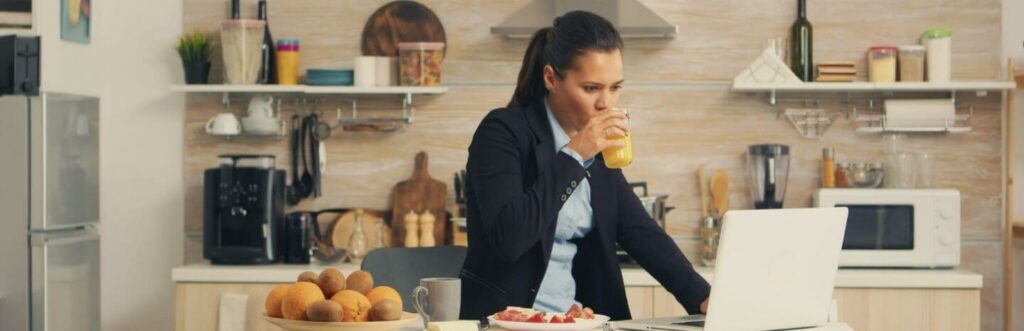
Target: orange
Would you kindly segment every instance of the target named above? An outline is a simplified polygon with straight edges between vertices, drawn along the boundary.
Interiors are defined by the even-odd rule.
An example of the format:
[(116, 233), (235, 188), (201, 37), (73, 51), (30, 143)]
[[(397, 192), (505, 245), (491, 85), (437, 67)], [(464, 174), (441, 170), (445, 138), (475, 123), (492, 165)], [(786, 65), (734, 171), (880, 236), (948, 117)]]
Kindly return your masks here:
[(268, 316), (276, 318), (283, 318), (281, 307), (282, 300), (283, 300), (290, 285), (286, 284), (282, 284), (274, 287), (268, 294), (265, 303), (265, 309)]
[(400, 295), (394, 288), (387, 286), (379, 286), (369, 291), (366, 295), (371, 305), (375, 305), (382, 299), (388, 298), (393, 300), (398, 303), (401, 307), (403, 303)]
[(369, 312), (372, 306), (366, 296), (356, 291), (350, 290), (342, 290), (334, 295), (330, 300), (341, 304), (343, 313), (343, 322), (364, 322), (369, 320)]
[(281, 308), (283, 317), (290, 320), (307, 320), (306, 310), (309, 305), (317, 301), (325, 299), (323, 293), (319, 287), (315, 284), (307, 282), (299, 282), (289, 287), (281, 304)]

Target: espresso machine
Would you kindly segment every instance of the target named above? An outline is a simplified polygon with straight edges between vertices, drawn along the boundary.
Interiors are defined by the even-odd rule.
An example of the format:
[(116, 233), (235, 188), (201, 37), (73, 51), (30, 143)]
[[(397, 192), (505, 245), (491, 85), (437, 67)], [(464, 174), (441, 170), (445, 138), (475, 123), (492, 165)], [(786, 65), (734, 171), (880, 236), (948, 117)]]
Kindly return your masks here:
[(747, 165), (750, 182), (749, 186), (755, 209), (777, 209), (782, 208), (787, 184), (789, 165), (790, 161), (789, 146), (776, 144), (761, 144), (748, 146)]
[(275, 169), (275, 157), (271, 155), (222, 155), (218, 157), (219, 166), (204, 171), (204, 258), (209, 259), (212, 264), (268, 264), (278, 260), (283, 231), (285, 171)]

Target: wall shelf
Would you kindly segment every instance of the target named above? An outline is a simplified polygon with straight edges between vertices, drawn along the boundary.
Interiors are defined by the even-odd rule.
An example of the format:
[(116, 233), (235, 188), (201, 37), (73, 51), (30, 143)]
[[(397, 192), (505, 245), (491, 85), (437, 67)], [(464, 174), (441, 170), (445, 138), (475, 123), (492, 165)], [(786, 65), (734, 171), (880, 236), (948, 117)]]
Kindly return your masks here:
[(441, 86), (399, 86), (377, 87), (333, 86), (287, 85), (240, 85), (218, 84), (180, 84), (171, 86), (171, 91), (189, 93), (222, 93), (225, 104), (230, 94), (291, 94), (325, 96), (338, 95), (356, 96), (377, 95), (392, 95), (403, 96), (403, 106), (411, 106), (413, 95), (439, 95), (447, 92), (449, 88)]
[(777, 105), (777, 94), (782, 93), (796, 93), (877, 92), (886, 94), (900, 92), (940, 92), (954, 94), (958, 92), (974, 92), (980, 96), (984, 96), (990, 91), (1002, 91), (1016, 89), (1017, 83), (1009, 81), (964, 81), (944, 83), (914, 82), (881, 83), (861, 82), (839, 83), (818, 82), (796, 83), (760, 83), (735, 81), (732, 86), (733, 91), (748, 92), (763, 92), (769, 94), (769, 104)]

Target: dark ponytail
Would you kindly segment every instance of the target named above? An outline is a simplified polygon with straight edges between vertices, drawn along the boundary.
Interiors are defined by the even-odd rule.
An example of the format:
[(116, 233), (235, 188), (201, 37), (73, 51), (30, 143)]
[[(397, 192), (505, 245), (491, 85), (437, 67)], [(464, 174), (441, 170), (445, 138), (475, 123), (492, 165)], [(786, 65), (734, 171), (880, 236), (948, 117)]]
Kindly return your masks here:
[(558, 78), (564, 78), (564, 71), (573, 67), (576, 56), (589, 51), (609, 52), (623, 49), (623, 42), (618, 32), (610, 22), (598, 15), (584, 11), (571, 11), (555, 19), (552, 27), (539, 30), (533, 36), (525, 53), (514, 93), (507, 107), (523, 107), (546, 96), (548, 92), (544, 84), (543, 70), (546, 65), (552, 65)]

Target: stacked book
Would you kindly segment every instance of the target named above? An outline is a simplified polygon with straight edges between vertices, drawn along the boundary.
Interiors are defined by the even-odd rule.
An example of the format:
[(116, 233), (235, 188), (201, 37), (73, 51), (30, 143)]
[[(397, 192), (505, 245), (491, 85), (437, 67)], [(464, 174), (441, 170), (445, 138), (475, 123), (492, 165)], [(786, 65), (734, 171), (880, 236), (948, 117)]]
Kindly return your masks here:
[(856, 66), (854, 62), (850, 61), (828, 61), (826, 62), (821, 62), (817, 64), (817, 75), (815, 80), (819, 82), (853, 82), (856, 77)]

